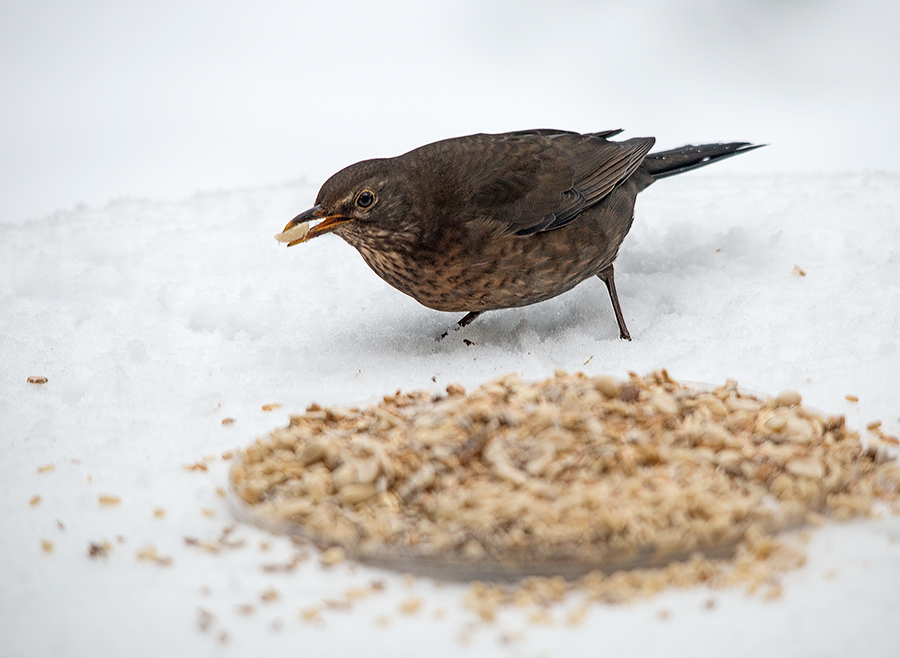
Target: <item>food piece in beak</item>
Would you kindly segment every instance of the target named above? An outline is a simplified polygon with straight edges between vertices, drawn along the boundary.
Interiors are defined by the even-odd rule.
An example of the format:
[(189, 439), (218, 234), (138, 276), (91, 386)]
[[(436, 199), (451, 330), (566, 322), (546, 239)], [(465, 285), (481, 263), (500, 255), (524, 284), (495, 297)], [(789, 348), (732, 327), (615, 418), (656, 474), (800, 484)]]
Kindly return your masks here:
[(303, 222), (293, 226), (274, 236), (277, 241), (284, 243), (290, 243), (296, 240), (302, 241), (305, 238), (309, 231), (309, 222)]
[[(282, 233), (276, 235), (275, 239), (281, 242), (287, 242), (287, 246), (292, 246), (309, 240), (320, 235), (333, 231), (337, 226), (353, 219), (340, 215), (324, 215), (318, 205), (293, 218), (285, 227)], [(314, 226), (310, 227), (310, 221), (323, 220)]]

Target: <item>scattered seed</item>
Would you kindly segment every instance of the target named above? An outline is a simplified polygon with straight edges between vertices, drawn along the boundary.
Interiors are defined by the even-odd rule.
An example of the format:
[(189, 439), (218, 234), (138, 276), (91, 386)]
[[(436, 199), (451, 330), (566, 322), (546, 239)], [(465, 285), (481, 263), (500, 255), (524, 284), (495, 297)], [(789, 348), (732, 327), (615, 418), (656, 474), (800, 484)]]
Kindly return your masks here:
[(785, 390), (775, 396), (774, 401), (777, 406), (795, 407), (801, 403), (801, 396), (798, 392), (790, 390)]
[(143, 561), (150, 561), (155, 563), (160, 566), (171, 566), (173, 562), (172, 557), (160, 555), (157, 548), (151, 544), (135, 552), (137, 559)]
[(273, 403), (269, 404), (266, 404), (262, 405), (262, 410), (268, 412), (270, 412), (278, 409), (281, 408), (282, 404), (278, 403)]
[(46, 553), (51, 553), (54, 549), (54, 545), (52, 541), (45, 539), (41, 543), (43, 551)]
[(423, 604), (422, 598), (411, 598), (402, 602), (399, 607), (399, 612), (403, 614), (409, 614), (407, 615), (417, 614), (420, 610)]
[(294, 554), (290, 560), (285, 563), (273, 564), (266, 564), (261, 566), (262, 570), (267, 573), (292, 573), (296, 568), (308, 555), (306, 551), (299, 551)]
[(89, 544), (89, 549), (88, 553), (90, 558), (107, 557), (112, 549), (112, 545), (107, 541), (105, 540), (99, 543), (91, 542)]
[(806, 276), (807, 272), (795, 264), (792, 269), (792, 273), (793, 275), (801, 278)]
[(781, 598), (783, 594), (783, 589), (782, 585), (777, 583), (769, 586), (767, 590), (763, 593), (763, 598), (767, 600), (775, 600)]
[(347, 558), (344, 549), (339, 546), (333, 546), (323, 551), (320, 557), (320, 564), (325, 567), (332, 567), (342, 562)]
[(198, 608), (198, 627), (201, 632), (208, 632), (216, 619), (216, 616), (210, 612), (202, 608)]
[(618, 397), (622, 401), (627, 403), (636, 401), (640, 395), (640, 388), (632, 382), (628, 382), (623, 385), (619, 391)]
[(850, 394), (846, 394), (844, 398), (851, 402), (858, 402), (859, 400), (858, 396)]
[(455, 383), (451, 383), (446, 387), (446, 391), (449, 396), (461, 396), (465, 395), (466, 391), (462, 385)]
[(366, 484), (348, 484), (340, 489), (340, 498), (342, 503), (349, 505), (354, 505), (368, 500), (374, 496), (377, 492), (375, 485), (370, 483)]
[(345, 593), (345, 598), (349, 601), (356, 600), (360, 600), (368, 597), (372, 592), (372, 588), (362, 587), (350, 587)]
[(807, 524), (814, 527), (820, 527), (824, 526), (827, 520), (825, 516), (817, 512), (809, 511), (805, 514), (804, 518)]
[(678, 405), (673, 396), (663, 390), (656, 390), (650, 397), (650, 402), (655, 411), (665, 417), (675, 416), (678, 412)]
[(280, 594), (277, 589), (273, 587), (268, 589), (261, 593), (260, 598), (262, 602), (266, 603), (275, 601), (280, 598)]
[(37, 467), (37, 473), (46, 473), (53, 472), (56, 467), (54, 464), (48, 464)]
[(882, 424), (882, 420), (876, 420), (871, 422), (866, 425), (866, 429), (870, 431), (874, 431), (880, 428)]
[(145, 547), (136, 551), (136, 557), (140, 560), (154, 560), (158, 558), (158, 551), (156, 547), (152, 545), (149, 545)]
[(98, 500), (99, 504), (103, 506), (112, 506), (117, 505), (121, 503), (121, 499), (119, 496), (110, 494), (98, 494)]
[(566, 615), (566, 620), (567, 624), (574, 626), (580, 625), (583, 622), (588, 610), (587, 606), (581, 606), (568, 611)]
[(154, 517), (158, 518), (162, 518), (165, 516), (166, 512), (164, 508), (159, 507), (152, 509), (152, 513)]
[(227, 417), (222, 419), (221, 424), (224, 426), (230, 425), (235, 423), (236, 419), (231, 417)]
[(41, 385), (48, 382), (48, 378), (41, 376), (29, 376), (26, 381), (31, 384)]
[(824, 475), (824, 467), (820, 460), (809, 457), (798, 457), (788, 461), (785, 468), (790, 473), (794, 475), (811, 478), (822, 478)]
[(321, 611), (319, 607), (307, 607), (309, 608), (304, 608), (299, 611), (300, 618), (304, 621), (311, 622), (320, 620), (321, 616)]
[(34, 495), (29, 501), (29, 505), (31, 506), (35, 506), (39, 505), (42, 501), (42, 497), (39, 495)]
[(548, 608), (544, 608), (529, 615), (529, 621), (534, 624), (552, 625), (554, 620), (552, 614)]
[[(331, 546), (319, 557), (323, 567), (339, 563), (347, 557), (373, 557), (404, 565), (425, 556), (430, 564), (452, 564), (456, 574), (503, 564), (516, 566), (519, 576), (538, 571), (550, 561), (575, 565), (570, 583), (558, 578), (530, 578), (515, 587), (483, 587), (466, 601), (482, 620), (494, 619), (498, 604), (549, 606), (577, 587), (590, 600), (618, 602), (652, 594), (669, 585), (741, 585), (764, 592), (780, 573), (803, 564), (803, 552), (776, 537), (778, 531), (799, 524), (819, 525), (827, 515), (841, 520), (871, 514), (876, 497), (893, 504), (900, 499), (900, 471), (883, 449), (863, 449), (858, 434), (847, 428), (843, 417), (823, 417), (802, 406), (801, 394), (787, 390), (767, 402), (745, 395), (732, 380), (711, 391), (696, 391), (680, 385), (663, 370), (641, 377), (632, 373), (623, 384), (608, 377), (559, 372), (545, 381), (527, 384), (514, 375), (499, 377), (468, 393), (459, 385), (448, 385), (446, 398), (423, 391), (395, 392), (366, 410), (311, 405), (304, 414), (291, 416), (290, 425), (256, 441), (240, 454), (231, 470), (231, 485), (237, 496), (264, 516), (291, 524), (321, 545)], [(733, 553), (730, 561), (702, 557), (707, 553)]]

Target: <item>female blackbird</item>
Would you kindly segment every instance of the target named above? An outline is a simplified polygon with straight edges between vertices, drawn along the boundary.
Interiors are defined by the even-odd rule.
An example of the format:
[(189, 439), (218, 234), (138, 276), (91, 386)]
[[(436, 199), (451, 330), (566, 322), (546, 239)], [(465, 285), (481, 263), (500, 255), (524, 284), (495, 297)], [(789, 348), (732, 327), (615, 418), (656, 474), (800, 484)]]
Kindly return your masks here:
[(529, 305), (560, 295), (590, 277), (597, 275), (607, 285), (622, 339), (630, 339), (615, 290), (613, 264), (620, 246), (631, 226), (636, 195), (657, 179), (687, 171), (757, 147), (745, 142), (684, 147), (648, 155), (655, 138), (635, 138), (620, 142), (608, 141), (621, 130), (584, 134), (554, 130), (531, 130), (499, 134), (479, 134), (433, 142), (397, 157), (362, 161), (343, 169), (327, 180), (318, 193), (315, 206), (291, 220), (284, 231), (320, 219), (306, 234), (290, 241), (288, 247), (332, 231), (358, 250), (371, 269), (392, 286), (432, 309), (467, 313), (458, 323), (463, 327), (484, 311)]

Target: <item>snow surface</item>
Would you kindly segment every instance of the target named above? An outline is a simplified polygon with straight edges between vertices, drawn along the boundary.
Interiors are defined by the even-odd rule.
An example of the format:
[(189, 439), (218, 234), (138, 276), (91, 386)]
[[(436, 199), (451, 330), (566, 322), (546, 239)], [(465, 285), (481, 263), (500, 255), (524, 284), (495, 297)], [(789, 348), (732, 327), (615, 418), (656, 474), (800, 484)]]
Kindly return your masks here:
[[(301, 651), (313, 655), (562, 655), (897, 656), (900, 639), (900, 517), (826, 525), (813, 533), (807, 566), (786, 576), (783, 598), (771, 601), (734, 591), (689, 590), (623, 606), (594, 605), (577, 627), (564, 623), (577, 598), (552, 610), (553, 625), (532, 624), (526, 611), (510, 609), (485, 626), (461, 605), (464, 588), (344, 564), (325, 571), (312, 556), (290, 574), (266, 573), (261, 565), (287, 561), (294, 552), (288, 539), (240, 524), (231, 536), (247, 544), (215, 555), (185, 544), (184, 538), (215, 539), (234, 519), (216, 488), (226, 484), (228, 463), (216, 458), (203, 473), (183, 466), (251, 442), (312, 402), (362, 405), (398, 388), (439, 391), (453, 381), (470, 387), (506, 371), (541, 379), (557, 368), (620, 376), (665, 367), (679, 380), (720, 383), (728, 376), (757, 391), (799, 390), (813, 408), (845, 414), (853, 427), (881, 418), (888, 433), (900, 435), (897, 331), (900, 326), (900, 260), (896, 238), (900, 211), (900, 176), (889, 174), (760, 176), (738, 174), (746, 156), (657, 184), (639, 196), (636, 221), (617, 262), (619, 294), (634, 342), (620, 341), (604, 286), (596, 279), (542, 305), (485, 314), (466, 329), (435, 340), (458, 317), (422, 307), (376, 278), (351, 247), (332, 235), (288, 250), (271, 239), (289, 217), (311, 205), (316, 188), (306, 183), (196, 196), (184, 202), (118, 201), (99, 209), (61, 211), (39, 222), (0, 226), (0, 505), (0, 630), (4, 656), (261, 655)], [(321, 624), (300, 621), (298, 611), (380, 578), (386, 589), (346, 611), (323, 609)], [(167, 567), (137, 560), (136, 551), (151, 545), (174, 562)], [(88, 558), (89, 542), (111, 542), (109, 558)], [(413, 596), (424, 602), (417, 615), (401, 615), (398, 607)], [(206, 633), (197, 628), (201, 608), (216, 616)], [(120, 495), (120, 506), (101, 507), (98, 494)], [(274, 586), (279, 600), (261, 603), (261, 594)], [(26, 383), (33, 374), (49, 378), (44, 386)], [(244, 616), (237, 607), (250, 602), (256, 612)], [(41, 540), (53, 541), (52, 553), (42, 551)]]
[[(579, 627), (563, 622), (577, 599), (553, 610), (554, 625), (530, 624), (527, 612), (509, 609), (493, 626), (478, 625), (461, 604), (463, 589), (347, 565), (324, 571), (312, 556), (289, 575), (262, 571), (295, 555), (290, 541), (241, 524), (231, 535), (246, 545), (212, 555), (183, 539), (215, 540), (234, 519), (216, 489), (226, 484), (228, 463), (216, 458), (203, 473), (183, 467), (247, 444), (310, 403), (366, 404), (397, 388), (439, 390), (454, 381), (470, 387), (509, 370), (536, 380), (559, 368), (620, 375), (663, 367), (682, 380), (719, 383), (729, 376), (756, 391), (800, 390), (810, 406), (845, 415), (855, 428), (880, 418), (889, 434), (900, 435), (900, 264), (900, 168), (898, 161), (900, 86), (900, 4), (883, 0), (762, 1), (657, 0), (629, 3), (386, 0), (312, 3), (289, 0), (157, 0), (151, 3), (33, 1), (0, 3), (0, 447), (0, 656), (320, 655), (785, 656), (900, 656), (900, 520), (890, 517), (815, 530), (806, 567), (789, 575), (779, 601), (697, 589), (620, 607), (593, 606)], [(440, 343), (433, 340), (458, 318), (426, 309), (380, 282), (349, 246), (332, 236), (287, 251), (271, 238), (291, 216), (309, 207), (323, 178), (355, 160), (396, 154), (445, 136), (537, 127), (587, 131), (623, 127), (627, 136), (656, 135), (660, 149), (707, 141), (767, 141), (768, 148), (654, 186), (639, 197), (636, 222), (616, 265), (619, 294), (634, 342), (620, 342), (605, 289), (595, 280), (542, 305), (488, 314)], [(380, 578), (386, 590), (345, 611), (324, 609), (319, 625), (299, 621), (297, 611)], [(137, 560), (136, 552), (151, 545), (174, 561), (169, 568)], [(423, 612), (408, 616), (397, 611), (411, 596), (423, 599)], [(108, 540), (109, 558), (88, 558), (88, 545)], [(216, 616), (205, 633), (197, 628), (201, 608)], [(99, 494), (120, 495), (120, 506), (100, 507)], [(271, 586), (281, 593), (277, 601), (259, 601)], [(33, 374), (49, 378), (44, 386), (26, 383)]]

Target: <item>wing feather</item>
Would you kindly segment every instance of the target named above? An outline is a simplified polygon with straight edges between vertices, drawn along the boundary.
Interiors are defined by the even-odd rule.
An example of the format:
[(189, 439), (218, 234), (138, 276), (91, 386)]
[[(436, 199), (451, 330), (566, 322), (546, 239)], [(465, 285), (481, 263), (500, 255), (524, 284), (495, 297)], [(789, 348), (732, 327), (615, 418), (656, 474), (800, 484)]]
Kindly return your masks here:
[(654, 138), (635, 138), (615, 143), (606, 139), (622, 131), (616, 130), (585, 134), (545, 129), (499, 134), (480, 134), (440, 141), (414, 150), (403, 156), (420, 189), (429, 189), (426, 213), (439, 212), (455, 215), (470, 213), (471, 219), (494, 224), (499, 231), (525, 236), (556, 229), (576, 220), (580, 213), (603, 200), (618, 185), (633, 175), (655, 142)]

